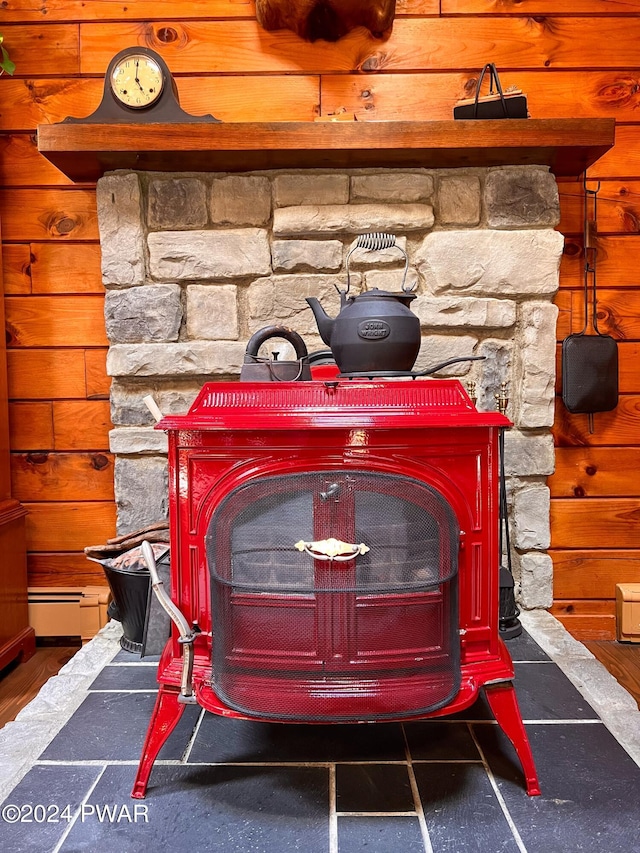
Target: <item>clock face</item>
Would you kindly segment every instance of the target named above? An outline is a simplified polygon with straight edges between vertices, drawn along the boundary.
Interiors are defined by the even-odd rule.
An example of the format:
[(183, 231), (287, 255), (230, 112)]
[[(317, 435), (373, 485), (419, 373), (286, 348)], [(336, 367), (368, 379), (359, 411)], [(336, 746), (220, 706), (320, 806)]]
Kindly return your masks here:
[(161, 95), (164, 83), (164, 76), (162, 70), (156, 61), (152, 58), (143, 54), (131, 53), (119, 60), (113, 68), (111, 76), (111, 86), (114, 95), (119, 102), (130, 109), (143, 109), (155, 103)]

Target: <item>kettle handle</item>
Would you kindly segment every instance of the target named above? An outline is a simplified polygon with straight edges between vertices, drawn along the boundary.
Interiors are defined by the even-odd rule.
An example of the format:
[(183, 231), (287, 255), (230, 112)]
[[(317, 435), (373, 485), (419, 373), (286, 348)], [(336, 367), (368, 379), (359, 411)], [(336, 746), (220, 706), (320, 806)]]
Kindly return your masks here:
[(294, 348), (297, 360), (306, 359), (308, 352), (305, 342), (299, 334), (290, 328), (280, 325), (272, 325), (263, 328), (254, 333), (248, 342), (245, 353), (245, 363), (253, 363), (257, 358), (259, 348), (263, 343), (272, 338), (282, 338), (288, 341)]
[(389, 248), (396, 248), (405, 256), (405, 265), (402, 283), (402, 291), (409, 293), (415, 288), (415, 284), (406, 288), (406, 282), (409, 260), (408, 256), (405, 250), (397, 244), (395, 235), (383, 232), (371, 232), (373, 233), (358, 235), (355, 246), (348, 252), (346, 259), (347, 285), (346, 290), (343, 291), (336, 287), (341, 296), (345, 296), (349, 293), (350, 287), (350, 277), (349, 262), (352, 254), (358, 249), (363, 249), (369, 251), (380, 251)]

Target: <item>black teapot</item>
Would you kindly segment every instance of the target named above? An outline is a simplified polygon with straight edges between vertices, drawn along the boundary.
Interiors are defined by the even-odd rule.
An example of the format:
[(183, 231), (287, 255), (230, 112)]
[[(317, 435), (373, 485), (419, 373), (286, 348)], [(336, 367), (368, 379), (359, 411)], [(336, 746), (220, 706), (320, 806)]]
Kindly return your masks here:
[[(419, 351), (421, 342), (419, 318), (410, 310), (410, 304), (417, 296), (405, 285), (408, 266), (408, 255), (397, 243), (394, 235), (382, 233), (373, 233), (359, 236), (346, 258), (347, 284), (345, 291), (337, 288), (341, 298), (341, 310), (335, 320), (328, 316), (317, 298), (309, 296), (306, 300), (314, 314), (322, 340), (328, 345), (342, 374), (374, 374), (411, 372)], [(396, 247), (406, 258), (401, 294), (373, 288), (356, 296), (350, 296), (349, 260), (354, 251), (361, 248), (371, 251)]]

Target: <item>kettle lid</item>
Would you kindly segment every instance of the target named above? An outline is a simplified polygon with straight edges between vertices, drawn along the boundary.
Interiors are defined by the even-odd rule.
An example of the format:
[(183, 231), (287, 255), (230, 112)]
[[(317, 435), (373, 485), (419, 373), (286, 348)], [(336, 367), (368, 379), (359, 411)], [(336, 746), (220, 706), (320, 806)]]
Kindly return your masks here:
[(368, 290), (363, 291), (355, 297), (350, 298), (354, 300), (393, 299), (400, 300), (406, 303), (418, 297), (415, 293), (406, 291), (396, 292), (381, 290), (375, 287)]

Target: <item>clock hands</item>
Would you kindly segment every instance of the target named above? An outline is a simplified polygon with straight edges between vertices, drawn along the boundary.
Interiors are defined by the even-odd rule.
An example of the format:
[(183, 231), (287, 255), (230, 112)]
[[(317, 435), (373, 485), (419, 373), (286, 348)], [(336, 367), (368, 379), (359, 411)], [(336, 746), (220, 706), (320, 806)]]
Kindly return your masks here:
[(140, 82), (138, 76), (138, 72), (139, 62), (140, 61), (136, 60), (135, 65), (135, 75), (134, 80), (140, 89), (140, 90), (144, 92), (144, 89)]

